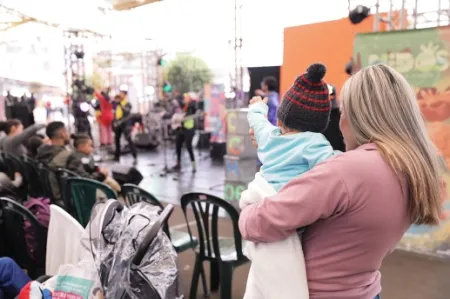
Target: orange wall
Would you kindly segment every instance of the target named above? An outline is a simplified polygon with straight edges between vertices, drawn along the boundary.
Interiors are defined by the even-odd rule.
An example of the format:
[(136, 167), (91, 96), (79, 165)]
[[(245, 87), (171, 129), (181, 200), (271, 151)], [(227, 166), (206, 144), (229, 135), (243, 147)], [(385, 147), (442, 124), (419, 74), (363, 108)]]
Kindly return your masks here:
[(350, 60), (353, 50), (353, 41), (356, 33), (369, 32), (373, 31), (373, 18), (369, 17), (361, 23), (357, 25), (352, 25), (348, 18), (332, 21), (305, 25), (294, 27), (285, 28), (284, 33), (284, 43), (283, 64), (281, 68), (280, 90), (283, 95), (290, 86), (291, 86), (297, 76), (305, 71), (310, 64), (316, 62), (323, 62), (327, 67), (327, 73), (325, 79), (328, 83), (336, 86), (338, 91), (348, 76), (345, 72), (345, 64)]

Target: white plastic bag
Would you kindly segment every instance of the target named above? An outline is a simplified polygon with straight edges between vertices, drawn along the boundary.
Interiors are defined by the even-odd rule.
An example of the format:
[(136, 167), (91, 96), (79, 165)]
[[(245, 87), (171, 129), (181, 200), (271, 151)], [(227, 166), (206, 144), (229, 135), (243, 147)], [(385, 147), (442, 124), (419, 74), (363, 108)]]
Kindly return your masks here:
[(97, 272), (94, 264), (87, 261), (83, 261), (75, 265), (64, 265), (60, 267), (56, 279), (56, 284), (53, 293), (53, 299), (103, 299), (103, 294), (100, 285)]

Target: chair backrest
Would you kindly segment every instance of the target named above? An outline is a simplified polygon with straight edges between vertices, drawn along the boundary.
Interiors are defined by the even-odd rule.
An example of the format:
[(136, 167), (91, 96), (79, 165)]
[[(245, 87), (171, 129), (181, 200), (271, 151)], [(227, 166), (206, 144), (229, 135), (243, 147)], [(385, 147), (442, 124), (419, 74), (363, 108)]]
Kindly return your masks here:
[(8, 167), (8, 174), (13, 180), (15, 172), (19, 172), (26, 180), (26, 178), (25, 168), (20, 158), (13, 155), (14, 154), (7, 153), (3, 153), (3, 159)]
[[(203, 257), (220, 259), (222, 256), (220, 251), (218, 227), (219, 217), (219, 210), (223, 209), (232, 222), (234, 243), (236, 253), (236, 258), (240, 260), (245, 258), (242, 252), (242, 238), (239, 231), (238, 222), (239, 215), (237, 210), (232, 205), (226, 201), (217, 197), (208, 194), (198, 193), (189, 193), (182, 196), (181, 201), (181, 205), (187, 222), (188, 222), (187, 213), (187, 208), (191, 206), (196, 222), (200, 240), (199, 245), (199, 254)], [(193, 242), (193, 236), (190, 228), (188, 224), (187, 228), (191, 237), (191, 242)]]
[(31, 158), (26, 156), (22, 156), (22, 162), (25, 168), (25, 172), (26, 180), (28, 183), (28, 192), (29, 196), (34, 197), (38, 197), (47, 196), (46, 192), (44, 182), (40, 175), (39, 168), (39, 163)]
[(75, 215), (75, 211), (71, 198), (71, 193), (67, 185), (68, 185), (67, 180), (74, 177), (79, 177), (79, 175), (74, 172), (67, 169), (62, 168), (58, 168), (55, 172), (57, 178), (60, 191), (60, 196), (63, 203), (64, 208), (69, 214), (73, 216)]
[(8, 166), (5, 162), (5, 154), (4, 152), (0, 152), (0, 172), (5, 172), (3, 173), (8, 174), (9, 171)]
[(60, 192), (57, 179), (57, 176), (54, 170), (47, 166), (42, 163), (39, 163), (38, 166), (39, 174), (40, 178), (42, 181), (44, 189), (45, 197), (47, 197), (51, 199), (52, 203), (57, 203), (60, 199)]
[[(164, 207), (158, 199), (150, 193), (143, 189), (133, 184), (124, 184), (121, 188), (121, 192), (130, 206), (134, 204), (142, 201), (160, 207), (164, 211)], [(164, 223), (163, 230), (170, 239), (170, 233), (168, 223)]]
[[(10, 248), (7, 248), (8, 255), (12, 258), (22, 267), (28, 270), (29, 275), (39, 268), (43, 269), (45, 266), (46, 251), (47, 229), (43, 227), (32, 213), (22, 205), (11, 199), (3, 197), (0, 198), (0, 217), (3, 228), (4, 240), (0, 241), (9, 244)], [(35, 241), (34, 255), (37, 259), (33, 259), (28, 252), (25, 236), (24, 223), (26, 219), (30, 223), (33, 230)]]
[(144, 201), (157, 206), (161, 207), (161, 209), (164, 209), (163, 205), (160, 202), (157, 198), (150, 193), (134, 184), (125, 184), (121, 187), (121, 191), (130, 206), (138, 202)]
[(96, 202), (101, 201), (105, 201), (109, 199), (116, 199), (116, 195), (114, 191), (107, 185), (97, 181), (85, 178), (77, 177), (72, 178), (67, 178), (67, 187), (70, 193), (70, 198), (74, 207), (75, 214), (75, 218), (79, 221), (79, 223), (85, 227), (88, 223), (90, 219), (91, 211)]

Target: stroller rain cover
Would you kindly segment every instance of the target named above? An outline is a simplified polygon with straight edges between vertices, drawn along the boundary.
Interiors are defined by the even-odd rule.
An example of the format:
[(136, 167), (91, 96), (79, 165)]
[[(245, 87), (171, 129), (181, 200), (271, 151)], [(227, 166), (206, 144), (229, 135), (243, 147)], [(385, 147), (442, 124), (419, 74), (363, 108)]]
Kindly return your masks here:
[(110, 200), (105, 203), (99, 203), (93, 209), (91, 218), (82, 241), (86, 254), (92, 255), (98, 272), (105, 299), (176, 299), (183, 298), (179, 277), (178, 256), (166, 234), (161, 229), (152, 241), (139, 265), (134, 265), (132, 261), (140, 244), (155, 222), (159, 217), (160, 208), (144, 202), (137, 203), (128, 208), (123, 206), (119, 201)]

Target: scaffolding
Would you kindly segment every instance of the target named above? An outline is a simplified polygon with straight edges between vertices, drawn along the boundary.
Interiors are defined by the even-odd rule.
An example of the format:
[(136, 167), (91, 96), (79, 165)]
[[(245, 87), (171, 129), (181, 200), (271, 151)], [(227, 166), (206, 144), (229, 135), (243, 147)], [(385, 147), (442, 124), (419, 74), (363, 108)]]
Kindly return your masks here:
[(375, 16), (374, 21), (373, 30), (376, 32), (380, 30), (380, 25), (385, 22), (387, 30), (393, 30), (416, 29), (433, 27), (450, 25), (450, 0), (348, 0), (349, 5), (349, 9), (353, 9), (358, 5), (362, 5), (371, 8), (371, 13)]
[(243, 16), (242, 18), (243, 11), (242, 7), (243, 0), (234, 0), (234, 40), (229, 42), (233, 46), (234, 69), (234, 74), (230, 74), (231, 84), (235, 92), (235, 98), (234, 107), (240, 107), (244, 99), (243, 84), (244, 68), (243, 70), (242, 51), (243, 44), (242, 31), (242, 24)]

